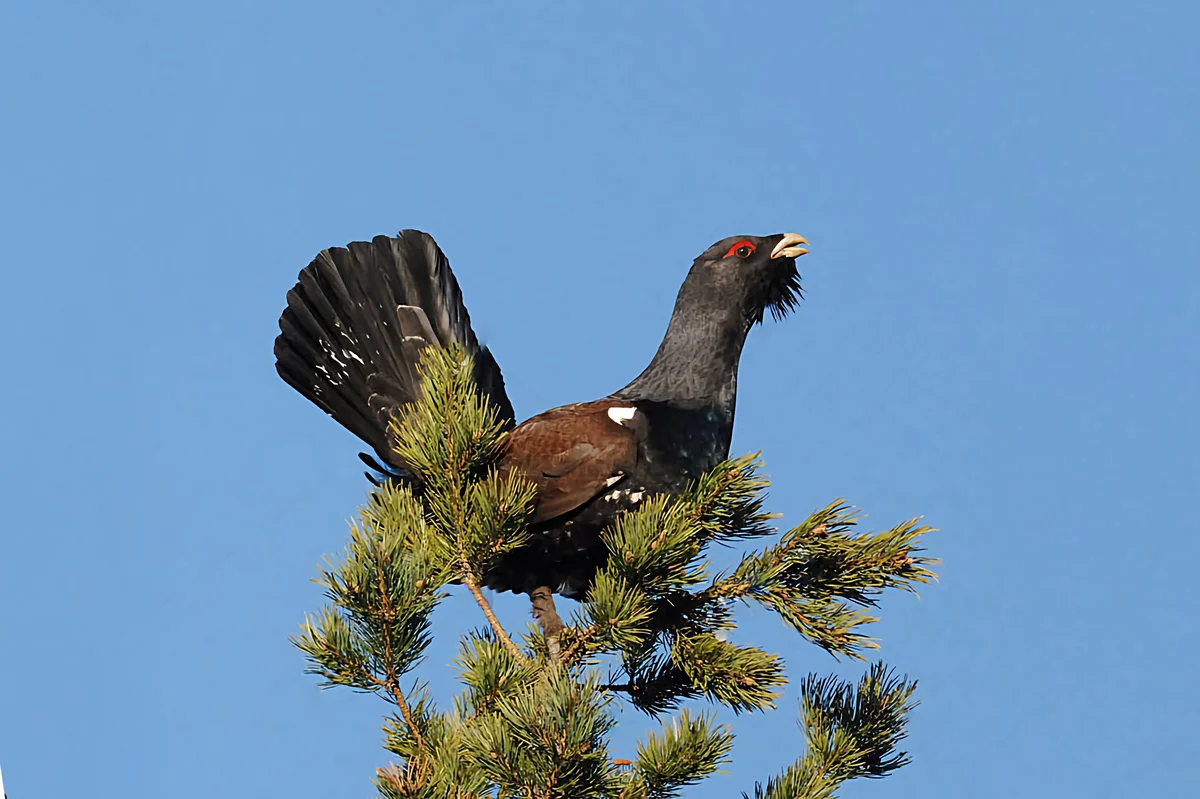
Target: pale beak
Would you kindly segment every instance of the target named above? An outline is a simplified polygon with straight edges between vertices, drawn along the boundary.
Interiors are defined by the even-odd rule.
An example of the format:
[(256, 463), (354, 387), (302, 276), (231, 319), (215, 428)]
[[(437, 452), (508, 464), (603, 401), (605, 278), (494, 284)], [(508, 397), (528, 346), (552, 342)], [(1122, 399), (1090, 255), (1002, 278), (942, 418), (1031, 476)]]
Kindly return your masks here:
[(797, 245), (807, 245), (808, 243), (805, 238), (795, 233), (786, 233), (778, 244), (774, 248), (770, 256), (771, 259), (784, 258), (796, 258), (810, 251), (806, 247)]

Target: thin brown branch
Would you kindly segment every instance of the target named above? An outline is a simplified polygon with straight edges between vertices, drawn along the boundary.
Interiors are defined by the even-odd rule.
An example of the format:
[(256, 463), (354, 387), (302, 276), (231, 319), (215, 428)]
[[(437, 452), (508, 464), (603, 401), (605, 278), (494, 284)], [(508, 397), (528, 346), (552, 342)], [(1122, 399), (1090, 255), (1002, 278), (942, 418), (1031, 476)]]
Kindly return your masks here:
[(396, 680), (389, 675), (388, 680), (381, 680), (373, 674), (366, 672), (368, 679), (377, 686), (388, 692), (399, 709), (403, 719), (410, 730), (419, 748), (425, 749), (423, 738), (415, 722), (415, 718)]
[(383, 624), (386, 682), (380, 681), (372, 674), (371, 678), (387, 689), (395, 702), (419, 749), (425, 749), (424, 741), (411, 710), (399, 685), (399, 676), (393, 668), (392, 640), (389, 622), (395, 618), (395, 611), (389, 601), (382, 568), (378, 572), (378, 577), (382, 608), (388, 621)]
[(425, 749), (425, 744), (422, 735), (411, 710), (397, 682), (391, 682), (390, 687), (392, 696), (397, 705), (406, 724), (409, 728), (419, 749)]
[(515, 644), (501, 624), (493, 611), (489, 602), (482, 592), (473, 575), (468, 572), (463, 580), (483, 612), (501, 643), (516, 660), (521, 661), (526, 660), (525, 656)]
[[(526, 660), (524, 655), (512, 640), (497, 618), (489, 602), (482, 592), (465, 550), (462, 531), (465, 527), (465, 499), (462, 478), (467, 466), (465, 460), (453, 465), (448, 474), (453, 490), (449, 493), (457, 499), (453, 507), (454, 519), (453, 534), (457, 545), (459, 561), (463, 571), (463, 581), (481, 609), (496, 635), (503, 645), (517, 661), (522, 662)], [(450, 433), (447, 419), (444, 433), (449, 441)]]
[(586, 645), (588, 641), (598, 633), (598, 627), (594, 624), (587, 627), (584, 631), (568, 648), (562, 656), (562, 660), (565, 664), (569, 665), (576, 654), (580, 652)]
[[(454, 464), (450, 471), (450, 477), (452, 488), (451, 495), (457, 498), (453, 508), (454, 518), (453, 532), (458, 551), (458, 558), (463, 571), (463, 581), (481, 609), (497, 637), (514, 658), (519, 661), (527, 660), (524, 655), (512, 640), (497, 618), (489, 602), (480, 589), (480, 585), (473, 571), (465, 550), (462, 532), (465, 526), (464, 492), (461, 477), (466, 467), (466, 462)], [(450, 434), (447, 421), (445, 433), (448, 439)]]

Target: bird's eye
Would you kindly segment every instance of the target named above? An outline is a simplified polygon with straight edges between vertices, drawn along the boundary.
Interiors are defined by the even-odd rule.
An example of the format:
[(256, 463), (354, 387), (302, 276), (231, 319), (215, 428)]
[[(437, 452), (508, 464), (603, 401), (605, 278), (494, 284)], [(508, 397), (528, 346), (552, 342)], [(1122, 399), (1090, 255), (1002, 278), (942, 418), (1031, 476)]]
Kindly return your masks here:
[(735, 256), (743, 259), (749, 257), (756, 249), (756, 245), (749, 241), (741, 241), (734, 244), (725, 255), (724, 258), (727, 258)]

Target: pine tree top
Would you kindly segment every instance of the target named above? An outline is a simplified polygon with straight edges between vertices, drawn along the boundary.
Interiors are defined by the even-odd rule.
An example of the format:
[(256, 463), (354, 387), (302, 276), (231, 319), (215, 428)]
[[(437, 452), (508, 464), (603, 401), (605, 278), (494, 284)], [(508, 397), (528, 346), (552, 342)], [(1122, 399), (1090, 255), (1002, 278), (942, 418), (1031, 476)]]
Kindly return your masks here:
[[(733, 729), (681, 705), (698, 699), (742, 713), (773, 709), (787, 680), (780, 658), (760, 648), (731, 643), (736, 603), (757, 603), (775, 612), (787, 626), (833, 655), (859, 659), (879, 645), (863, 631), (877, 618), (869, 612), (886, 588), (910, 590), (933, 579), (934, 560), (922, 555), (921, 537), (932, 530), (913, 519), (878, 533), (857, 533), (858, 512), (838, 499), (724, 573), (711, 574), (707, 556), (712, 545), (774, 537), (773, 516), (763, 511), (765, 480), (757, 456), (738, 457), (718, 466), (680, 496), (651, 498), (604, 533), (608, 556), (585, 600), (564, 625), (533, 627), (516, 634), (500, 625), (480, 584), (491, 563), (528, 542), (533, 488), (517, 476), (502, 478), (491, 468), (505, 447), (503, 427), (473, 389), (470, 362), (460, 351), (429, 349), (422, 361), (424, 394), (392, 426), (396, 453), (420, 479), (420, 490), (397, 484), (379, 485), (353, 525), (343, 558), (326, 563), (319, 578), (330, 604), (306, 620), (294, 641), (323, 682), (377, 694), (395, 707), (386, 724), (385, 747), (400, 760), (378, 772), (375, 782), (382, 797), (484, 797), (664, 799), (716, 772), (733, 750)], [(753, 790), (755, 799), (827, 798), (848, 778), (885, 776), (908, 761), (900, 750), (916, 684), (875, 662), (856, 684), (810, 674), (801, 684), (800, 720), (808, 748), (795, 763)], [(439, 601), (461, 585), (474, 596), (488, 626), (463, 633), (457, 662), (463, 689), (450, 709), (437, 709), (424, 684), (401, 685), (420, 663), (433, 635), (431, 615)], [(661, 731), (642, 740), (634, 760), (614, 760), (608, 747), (613, 702), (626, 702), (652, 716), (669, 716)]]

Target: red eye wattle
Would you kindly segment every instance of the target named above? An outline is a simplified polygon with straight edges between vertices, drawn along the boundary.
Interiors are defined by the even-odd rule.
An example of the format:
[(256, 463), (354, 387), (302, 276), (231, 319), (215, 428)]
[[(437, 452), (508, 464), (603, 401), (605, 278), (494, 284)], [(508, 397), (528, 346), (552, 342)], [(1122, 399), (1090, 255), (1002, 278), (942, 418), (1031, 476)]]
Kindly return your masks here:
[(735, 256), (743, 259), (748, 257), (756, 251), (756, 245), (749, 241), (744, 240), (734, 244), (722, 258), (727, 258)]

